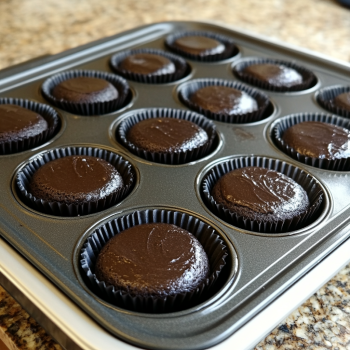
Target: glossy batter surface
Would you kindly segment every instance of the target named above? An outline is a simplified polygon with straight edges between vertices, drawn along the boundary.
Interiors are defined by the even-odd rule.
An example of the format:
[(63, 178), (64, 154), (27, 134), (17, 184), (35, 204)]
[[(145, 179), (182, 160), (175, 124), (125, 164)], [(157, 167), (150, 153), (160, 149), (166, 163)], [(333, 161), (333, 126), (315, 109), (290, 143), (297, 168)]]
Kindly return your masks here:
[(46, 120), (40, 115), (30, 110), (16, 105), (10, 104), (0, 104), (0, 143), (4, 142), (15, 141), (25, 138), (34, 137), (40, 134), (48, 128), (48, 124)]
[(176, 69), (175, 65), (172, 61), (165, 57), (161, 55), (146, 53), (140, 53), (138, 54), (130, 55), (120, 62), (119, 67), (124, 70), (134, 73), (148, 75), (148, 74), (157, 75), (170, 74), (175, 73)]
[(242, 91), (230, 87), (222, 86), (208, 86), (198, 90), (191, 95), (190, 99), (194, 104), (212, 112), (213, 113), (229, 115), (238, 115), (258, 110), (258, 105), (256, 100), (246, 93)]
[(151, 119), (146, 119), (134, 125), (127, 134), (127, 139), (136, 146), (150, 152), (184, 152), (201, 146), (208, 142), (208, 135), (201, 127), (187, 120), (172, 118), (149, 118)]
[(247, 66), (243, 71), (243, 72), (248, 74), (257, 79), (270, 84), (277, 87), (291, 87), (295, 85), (302, 84), (303, 80), (302, 76), (296, 70), (282, 65), (264, 63), (262, 64), (255, 64)]
[(251, 218), (265, 218), (271, 220), (275, 220), (285, 218), (290, 218), (306, 210), (309, 205), (307, 194), (303, 188), (292, 179), (276, 171), (259, 167), (246, 167), (231, 171), (223, 176), (216, 184), (213, 189), (212, 194), (215, 200), (229, 209), (243, 216), (247, 216)]
[(333, 104), (336, 106), (350, 111), (350, 92), (345, 92), (335, 97), (333, 101)]
[(303, 122), (295, 125), (286, 130), (282, 138), (286, 144), (302, 155), (315, 158), (326, 159), (337, 159), (350, 157), (350, 131), (346, 129), (331, 124), (320, 122)]
[(109, 163), (102, 159), (90, 156), (69, 156), (60, 158), (47, 163), (38, 169), (34, 174), (30, 183), (30, 192), (36, 197), (44, 200), (71, 203), (80, 203), (99, 200), (106, 197), (123, 186), (123, 181), (121, 176), (115, 168)]
[(152, 223), (132, 227), (118, 234), (109, 241), (99, 254), (96, 265), (96, 275), (98, 279), (116, 287), (127, 291), (132, 294), (151, 295), (169, 295), (194, 290), (209, 274), (209, 264), (207, 256), (201, 244), (191, 233), (175, 225), (160, 223)]
[(225, 45), (218, 41), (214, 39), (208, 37), (202, 36), (184, 36), (175, 40), (174, 44), (177, 48), (186, 52), (190, 54), (197, 55), (210, 55), (219, 54), (225, 51)]
[(68, 79), (60, 83), (53, 88), (51, 94), (57, 99), (63, 101), (67, 101), (75, 103), (84, 103), (101, 102), (110, 101), (118, 98), (118, 92), (116, 88), (110, 83), (104, 79), (89, 77), (78, 77), (76, 78)]

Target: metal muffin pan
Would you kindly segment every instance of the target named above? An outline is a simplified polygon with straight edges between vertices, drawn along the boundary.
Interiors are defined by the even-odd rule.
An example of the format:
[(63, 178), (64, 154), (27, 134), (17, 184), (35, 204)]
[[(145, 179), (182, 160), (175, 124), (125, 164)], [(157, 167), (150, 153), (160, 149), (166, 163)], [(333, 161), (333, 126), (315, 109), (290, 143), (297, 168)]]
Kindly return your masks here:
[[(185, 59), (191, 67), (191, 73), (180, 81), (167, 84), (145, 84), (129, 81), (133, 94), (131, 102), (121, 110), (102, 116), (83, 117), (58, 110), (62, 123), (62, 128), (54, 139), (35, 149), (15, 154), (0, 156), (0, 191), (0, 232), (3, 237), (97, 322), (114, 335), (127, 342), (147, 349), (201, 349), (213, 346), (228, 337), (284, 291), (328, 253), (327, 242), (343, 243), (350, 234), (344, 227), (349, 224), (350, 208), (349, 172), (328, 171), (307, 166), (291, 159), (272, 144), (269, 135), (271, 123), (277, 118), (294, 113), (325, 112), (313, 97), (318, 89), (328, 86), (349, 84), (347, 67), (295, 50), (216, 25), (192, 22), (168, 22), (138, 28), (52, 57), (5, 71), (0, 74), (0, 97), (24, 98), (48, 104), (40, 93), (41, 84), (53, 74), (70, 69), (90, 69), (111, 72), (109, 60), (112, 55), (123, 50), (138, 48), (165, 49), (164, 41), (167, 35), (180, 31), (204, 30), (226, 35), (234, 39), (240, 51), (239, 55), (217, 63), (202, 63)], [(102, 301), (87, 289), (78, 272), (79, 247), (93, 228), (111, 218), (145, 208), (166, 208), (189, 213), (216, 227), (227, 242), (233, 263), (229, 279), (223, 288), (207, 301), (184, 311), (165, 314), (149, 314), (126, 311)], [(318, 79), (317, 85), (305, 91), (289, 93), (275, 93), (266, 91), (274, 108), (270, 117), (251, 124), (231, 124), (216, 122), (218, 136), (218, 147), (206, 157), (187, 164), (173, 166), (149, 162), (130, 153), (115, 140), (114, 132), (117, 124), (134, 110), (155, 107), (187, 109), (179, 100), (177, 95), (182, 83), (198, 78), (215, 78), (238, 81), (231, 68), (240, 61), (250, 57), (274, 58), (293, 61), (313, 71)], [(302, 169), (316, 178), (324, 188), (327, 199), (320, 219), (317, 224), (290, 235), (261, 235), (239, 229), (228, 224), (209, 211), (200, 198), (199, 189), (202, 176), (209, 167), (227, 158), (242, 155), (251, 155), (279, 159)], [(131, 162), (137, 173), (137, 180), (133, 192), (119, 204), (98, 213), (80, 217), (61, 217), (45, 215), (25, 206), (17, 195), (14, 180), (17, 170), (39, 153), (47, 150), (72, 145), (80, 145), (105, 148), (119, 154)]]

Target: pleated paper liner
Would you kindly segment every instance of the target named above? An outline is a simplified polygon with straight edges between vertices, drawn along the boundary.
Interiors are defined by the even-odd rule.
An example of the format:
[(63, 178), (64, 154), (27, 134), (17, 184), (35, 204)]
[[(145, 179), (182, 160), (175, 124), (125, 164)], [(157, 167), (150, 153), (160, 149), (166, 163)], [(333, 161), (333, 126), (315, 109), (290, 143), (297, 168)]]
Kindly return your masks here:
[[(215, 229), (197, 218), (186, 213), (162, 209), (151, 209), (137, 211), (110, 221), (95, 230), (87, 239), (81, 250), (81, 260), (80, 261), (81, 271), (88, 286), (95, 294), (104, 300), (114, 305), (130, 310), (139, 312), (156, 313), (179, 311), (194, 306), (209, 297), (211, 290), (215, 288), (226, 264), (227, 264), (228, 250), (223, 240)], [(210, 275), (200, 286), (195, 289), (190, 291), (166, 296), (148, 295), (140, 296), (133, 295), (97, 279), (95, 273), (95, 267), (97, 256), (109, 239), (121, 232), (131, 227), (146, 223), (167, 223), (176, 225), (190, 232), (199, 240), (208, 256), (210, 268)]]
[[(306, 68), (296, 64), (292, 62), (282, 60), (272, 59), (261, 59), (253, 58), (242, 61), (233, 67), (233, 73), (241, 80), (247, 83), (263, 89), (275, 92), (289, 92), (302, 91), (310, 88), (316, 85), (317, 81), (316, 77), (312, 71)], [(291, 86), (275, 86), (269, 83), (254, 77), (250, 74), (243, 71), (246, 67), (256, 64), (268, 64), (281, 65), (295, 70), (301, 75), (303, 79), (302, 83)]]
[[(57, 216), (65, 216), (69, 217), (86, 215), (104, 210), (122, 201), (131, 191), (135, 182), (135, 172), (130, 163), (119, 155), (103, 149), (88, 147), (65, 147), (45, 152), (32, 160), (19, 171), (16, 176), (16, 183), (20, 198), (30, 207), (40, 212)], [(118, 189), (109, 195), (96, 201), (73, 204), (68, 204), (64, 202), (49, 201), (37, 198), (30, 193), (29, 185), (32, 177), (37, 170), (45, 164), (56, 159), (73, 155), (82, 155), (91, 156), (103, 159), (113, 165), (123, 178), (124, 184), (122, 188)]]
[[(169, 35), (165, 41), (165, 46), (177, 54), (178, 54), (196, 61), (207, 62), (215, 62), (230, 58), (235, 56), (239, 54), (239, 50), (232, 39), (229, 37), (211, 32), (201, 31), (191, 31), (187, 32), (182, 32)], [(185, 51), (175, 45), (175, 41), (180, 38), (187, 36), (194, 36), (205, 37), (210, 38), (216, 40), (221, 43), (225, 46), (225, 50), (221, 53), (213, 54), (209, 54), (205, 52), (202, 54), (192, 54)]]
[(318, 93), (317, 97), (317, 101), (322, 107), (331, 112), (346, 118), (350, 118), (350, 109), (346, 109), (340, 106), (337, 106), (334, 100), (337, 96), (343, 93), (350, 93), (350, 86), (332, 86), (320, 90)]
[[(219, 79), (195, 79), (180, 86), (179, 93), (179, 99), (189, 108), (202, 114), (211, 119), (222, 122), (231, 123), (252, 123), (266, 118), (273, 113), (273, 107), (266, 94), (253, 88), (248, 87), (244, 84), (237, 82)], [(246, 93), (257, 101), (258, 107), (256, 111), (234, 115), (213, 113), (212, 111), (205, 109), (191, 101), (191, 95), (198, 90), (208, 86), (221, 86), (233, 88), (242, 91)]]
[[(88, 116), (101, 115), (113, 112), (125, 106), (131, 99), (132, 95), (127, 82), (124, 78), (111, 73), (89, 70), (73, 70), (59, 73), (47, 79), (43, 84), (41, 88), (42, 93), (45, 99), (55, 106), (71, 113), (84, 116)], [(58, 99), (52, 95), (52, 89), (60, 83), (66, 80), (80, 77), (87, 77), (103, 79), (107, 81), (117, 89), (118, 93), (118, 98), (109, 101), (84, 103), (76, 103), (61, 99)]]
[(56, 111), (51, 107), (47, 105), (27, 100), (22, 99), (10, 98), (0, 98), (0, 104), (11, 104), (19, 106), (30, 110), (42, 116), (46, 120), (48, 124), (48, 128), (44, 131), (39, 134), (32, 136), (27, 137), (16, 140), (12, 140), (6, 141), (7, 140), (0, 141), (0, 155), (10, 154), (19, 152), (34, 148), (46, 142), (52, 138), (58, 131), (61, 125), (61, 121)]
[[(218, 164), (209, 170), (203, 179), (201, 185), (201, 195), (205, 204), (212, 212), (223, 220), (232, 225), (243, 229), (255, 232), (276, 234), (294, 231), (299, 229), (305, 227), (317, 219), (321, 210), (324, 196), (324, 192), (318, 181), (313, 177), (302, 170), (292, 165), (279, 160), (256, 156), (248, 156), (234, 158)], [(231, 211), (221, 204), (218, 204), (214, 199), (211, 194), (213, 187), (223, 175), (233, 170), (251, 166), (256, 166), (271, 169), (279, 172), (289, 177), (299, 184), (307, 193), (310, 203), (309, 209), (291, 219), (283, 220), (277, 220), (273, 223), (265, 221), (257, 221), (237, 214)]]
[[(136, 155), (147, 160), (154, 162), (166, 164), (183, 164), (197, 160), (209, 154), (215, 148), (215, 142), (217, 138), (216, 127), (214, 123), (200, 114), (189, 111), (165, 108), (146, 109), (135, 111), (135, 113), (122, 121), (116, 131), (116, 139), (126, 148)], [(159, 117), (181, 119), (186, 120), (196, 124), (205, 130), (208, 136), (208, 142), (205, 144), (187, 151), (173, 152), (152, 152), (146, 151), (136, 146), (128, 140), (127, 135), (132, 126), (144, 120), (154, 118), (161, 118)]]
[[(183, 78), (190, 73), (190, 67), (184, 59), (180, 57), (170, 53), (161, 50), (151, 49), (136, 49), (134, 50), (130, 50), (115, 54), (111, 57), (110, 64), (112, 69), (118, 74), (122, 76), (127, 79), (143, 83), (152, 84), (163, 84), (173, 82)], [(174, 64), (176, 69), (174, 73), (162, 74), (157, 73), (147, 74), (140, 74), (136, 73), (123, 69), (119, 66), (122, 61), (126, 58), (131, 55), (138, 54), (146, 54), (144, 53), (157, 55), (162, 56), (170, 60)]]
[(310, 157), (301, 154), (286, 144), (282, 138), (285, 131), (294, 125), (304, 122), (314, 121), (315, 122), (322, 122), (345, 128), (350, 130), (350, 120), (340, 117), (334, 115), (318, 113), (302, 113), (291, 115), (277, 119), (272, 130), (271, 135), (273, 141), (277, 147), (289, 156), (298, 161), (311, 166), (328, 170), (343, 171), (350, 171), (350, 158), (325, 159)]

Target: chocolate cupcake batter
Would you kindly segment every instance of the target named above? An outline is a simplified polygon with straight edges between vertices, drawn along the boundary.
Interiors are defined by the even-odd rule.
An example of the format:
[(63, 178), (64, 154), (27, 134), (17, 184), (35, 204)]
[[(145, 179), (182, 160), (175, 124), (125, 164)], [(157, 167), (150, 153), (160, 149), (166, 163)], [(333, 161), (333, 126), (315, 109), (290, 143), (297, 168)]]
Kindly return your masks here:
[(162, 75), (171, 74), (175, 73), (176, 69), (175, 65), (172, 61), (165, 57), (161, 55), (154, 54), (148, 53), (139, 53), (128, 56), (119, 63), (119, 68), (132, 73), (146, 75), (152, 74), (153, 75)]
[(30, 110), (16, 105), (10, 104), (0, 104), (0, 143), (22, 140), (30, 137), (34, 137), (40, 134), (48, 129), (48, 124), (46, 120), (40, 115)]
[(215, 201), (231, 211), (242, 217), (257, 221), (267, 221), (274, 222), (282, 220), (290, 219), (306, 211), (309, 206), (309, 200), (306, 191), (292, 179), (276, 171), (259, 167), (246, 167), (231, 171), (219, 179), (212, 191), (212, 195)]
[(256, 100), (246, 93), (242, 91), (229, 87), (216, 85), (212, 85), (200, 89), (196, 91), (190, 96), (190, 100), (196, 105), (213, 113), (229, 115), (240, 115), (258, 110), (258, 105)]
[(331, 124), (320, 122), (303, 122), (294, 125), (286, 130), (282, 138), (288, 146), (292, 148), (297, 152), (305, 156), (322, 159), (327, 159), (331, 160), (350, 157), (350, 151), (349, 147), (350, 141), (350, 131), (346, 129)]
[(103, 281), (108, 285), (112, 285), (118, 290), (124, 290), (132, 295), (151, 296), (163, 296), (186, 292), (194, 290), (209, 276), (209, 264), (207, 255), (198, 240), (189, 232), (172, 224), (158, 223), (150, 223), (132, 227), (118, 234), (108, 241), (97, 257), (95, 274), (98, 280)]
[(123, 179), (116, 169), (109, 163), (102, 159), (90, 156), (82, 156), (68, 156), (56, 159), (45, 164), (36, 171), (31, 179), (29, 192), (37, 198), (48, 201), (61, 202), (68, 204), (79, 204), (99, 200), (121, 189), (123, 185)]
[(333, 105), (336, 107), (342, 108), (346, 110), (350, 111), (350, 92), (345, 92), (335, 97), (333, 101)]
[(208, 142), (208, 135), (202, 128), (194, 123), (183, 119), (169, 118), (152, 118), (148, 119), (145, 119), (131, 127), (127, 134), (127, 138), (129, 142), (142, 149), (149, 152), (184, 152), (202, 146)]
[(117, 99), (119, 95), (117, 89), (110, 83), (104, 79), (89, 77), (76, 77), (63, 81), (54, 87), (51, 92), (52, 96), (61, 101), (65, 101), (75, 103), (91, 103), (111, 101)]
[(259, 64), (254, 64), (250, 65), (243, 69), (243, 72), (249, 75), (253, 78), (257, 79), (261, 81), (269, 84), (275, 87), (291, 87), (302, 83), (303, 79), (302, 75), (298, 73), (295, 69), (290, 68), (283, 65), (272, 64), (264, 63)]
[(220, 54), (225, 51), (225, 45), (218, 41), (214, 39), (208, 37), (202, 36), (192, 35), (190, 36), (184, 36), (179, 38), (175, 40), (174, 45), (177, 48), (189, 54), (202, 56)]

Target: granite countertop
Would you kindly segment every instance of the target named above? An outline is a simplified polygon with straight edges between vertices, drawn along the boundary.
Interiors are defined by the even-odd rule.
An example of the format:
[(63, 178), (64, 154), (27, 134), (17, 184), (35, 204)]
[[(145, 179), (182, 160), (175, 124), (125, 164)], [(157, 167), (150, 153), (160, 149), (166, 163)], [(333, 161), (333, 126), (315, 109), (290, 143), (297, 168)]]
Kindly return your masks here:
[[(0, 24), (0, 69), (43, 55), (52, 54), (147, 23), (171, 20), (209, 20), (230, 25), (291, 44), (310, 49), (346, 62), (350, 62), (350, 11), (338, 5), (337, 1), (327, 0), (244, 0), (201, 0), (165, 2), (157, 0), (149, 1), (78, 0), (40, 1), (0, 0), (1, 19)], [(267, 337), (258, 344), (255, 349), (263, 350), (322, 349), (350, 349), (350, 265), (348, 265), (300, 307), (296, 310)], [(9, 349), (62, 349), (0, 285), (0, 350), (5, 349), (4, 342)]]

